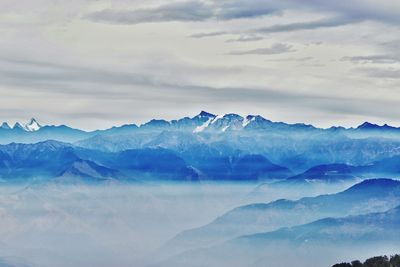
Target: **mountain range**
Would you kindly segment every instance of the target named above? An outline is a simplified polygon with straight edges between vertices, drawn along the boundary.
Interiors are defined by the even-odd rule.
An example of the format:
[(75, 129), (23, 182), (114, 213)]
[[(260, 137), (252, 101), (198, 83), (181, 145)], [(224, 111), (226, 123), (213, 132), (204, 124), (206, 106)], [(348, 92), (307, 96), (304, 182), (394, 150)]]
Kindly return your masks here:
[(315, 166), (299, 174), (293, 173), (289, 168), (273, 163), (263, 155), (257, 154), (247, 154), (241, 151), (230, 154), (209, 146), (193, 146), (189, 149), (181, 152), (160, 146), (154, 146), (114, 151), (106, 151), (87, 148), (72, 144), (50, 140), (32, 144), (13, 143), (6, 145), (0, 145), (0, 178), (4, 181), (37, 180), (45, 180), (68, 176), (88, 178), (100, 181), (105, 180), (144, 181), (157, 180), (180, 181), (225, 181), (248, 182), (256, 183), (266, 181), (264, 184), (259, 185), (256, 190), (262, 191), (264, 187), (269, 188), (296, 186), (302, 185), (308, 187), (320, 184), (333, 183), (347, 183), (375, 177), (396, 177), (400, 171), (400, 156), (396, 156), (377, 161), (365, 166), (353, 166), (342, 164), (332, 164)]
[[(0, 173), (2, 179), (21, 177), (28, 173), (37, 176), (52, 176), (57, 177), (69, 174), (91, 173), (91, 177), (108, 179), (110, 175), (119, 177), (134, 176), (155, 177), (160, 174), (171, 180), (201, 180), (259, 182), (281, 182), (274, 185), (307, 184), (318, 182), (332, 183), (378, 177), (396, 177), (400, 172), (400, 129), (386, 125), (380, 126), (369, 123), (364, 123), (356, 128), (333, 127), (326, 129), (317, 128), (311, 125), (274, 122), (257, 115), (240, 116), (236, 114), (216, 115), (203, 111), (198, 115), (170, 121), (155, 119), (141, 125), (129, 124), (104, 130), (88, 132), (63, 125), (57, 126), (43, 126), (33, 118), (26, 124), (17, 123), (12, 128), (5, 122), (0, 129), (1, 156)], [(49, 157), (45, 152), (36, 156), (22, 159), (18, 157), (19, 150), (12, 148), (26, 149), (25, 153), (32, 153), (36, 155), (36, 150), (48, 149), (49, 144), (58, 149), (56, 157)], [(147, 161), (135, 169), (127, 168), (126, 162), (110, 162), (117, 159), (129, 161), (128, 155), (136, 157), (133, 153), (144, 154)], [(54, 162), (51, 168), (43, 163), (47, 160)], [(138, 158), (132, 160), (138, 162)]]
[[(153, 119), (139, 126), (135, 124), (128, 124), (117, 127), (113, 127), (105, 130), (87, 131), (72, 128), (65, 125), (53, 126), (55, 125), (47, 125), (43, 126), (34, 118), (30, 119), (27, 123), (23, 124), (17, 122), (12, 128), (7, 122), (3, 122), (0, 127), (0, 143), (8, 143), (8, 135), (15, 135), (15, 143), (19, 137), (29, 143), (29, 140), (40, 141), (44, 141), (48, 139), (52, 139), (65, 142), (73, 140), (76, 141), (94, 136), (106, 134), (127, 134), (142, 130), (156, 132), (161, 132), (166, 130), (173, 131), (182, 131), (194, 133), (215, 133), (236, 132), (245, 130), (250, 131), (257, 130), (279, 132), (290, 132), (298, 134), (307, 132), (322, 133), (330, 133), (343, 134), (349, 137), (357, 136), (368, 137), (383, 137), (399, 139), (400, 133), (400, 128), (395, 127), (385, 124), (381, 126), (367, 122), (364, 123), (355, 128), (347, 128), (334, 126), (326, 129), (319, 128), (303, 123), (290, 124), (282, 122), (276, 122), (266, 119), (259, 115), (248, 115), (244, 117), (233, 113), (222, 115), (215, 115), (202, 110), (199, 114), (193, 117), (186, 117), (176, 120), (169, 121), (161, 119)], [(46, 135), (53, 137), (46, 139)]]
[(187, 166), (183, 160), (170, 151), (161, 148), (151, 149), (135, 149), (118, 152), (105, 152), (80, 148), (67, 143), (63, 143), (55, 141), (45, 141), (34, 144), (24, 144), (14, 143), (0, 146), (0, 178), (5, 182), (34, 181), (48, 181), (49, 179), (66, 177), (81, 178), (86, 181), (120, 180), (129, 181), (136, 181), (134, 177), (140, 177), (144, 179), (149, 176), (155, 179), (174, 180), (180, 181), (197, 179), (197, 174), (193, 169)]
[[(268, 203), (256, 203), (238, 207), (217, 218), (207, 225), (180, 233), (156, 253), (162, 260), (154, 266), (200, 266), (205, 263), (209, 266), (268, 266), (268, 262), (273, 262), (275, 266), (291, 266), (290, 260), (298, 261), (295, 266), (310, 266), (309, 257), (317, 258), (319, 251), (324, 261), (337, 259), (338, 255), (351, 251), (354, 255), (358, 255), (369, 247), (378, 248), (400, 247), (400, 181), (388, 179), (370, 179), (359, 183), (339, 193), (303, 198), (295, 201), (282, 199)], [(322, 266), (315, 262), (316, 266)]]
[(287, 228), (282, 228), (274, 231), (244, 236), (219, 244), (210, 247), (191, 250), (184, 252), (152, 266), (174, 266), (199, 267), (206, 263), (209, 267), (226, 266), (238, 267), (243, 266), (253, 267), (260, 266), (267, 266), (271, 263), (276, 267), (293, 266), (326, 266), (344, 255), (361, 255), (371, 248), (378, 250), (382, 248), (398, 248), (400, 244), (400, 205), (387, 211), (335, 218), (324, 218), (305, 224)]
[(201, 227), (185, 231), (179, 234), (166, 244), (164, 253), (174, 254), (180, 251), (209, 246), (241, 236), (274, 230), (284, 226), (293, 226), (313, 221), (319, 218), (328, 217), (346, 216), (366, 213), (376, 211), (381, 211), (400, 205), (400, 181), (388, 179), (370, 179), (359, 183), (342, 192), (314, 197), (307, 197), (296, 200), (292, 200), (282, 199), (268, 203), (255, 203), (235, 208), (220, 216), (210, 223)]
[[(235, 114), (216, 115), (203, 111), (197, 115), (170, 121), (155, 118), (141, 125), (130, 124), (90, 132), (65, 126), (43, 125), (33, 118), (26, 124), (17, 123), (11, 128), (7, 122), (0, 126), (0, 180), (1, 184), (22, 183), (26, 184), (55, 182), (64, 183), (134, 183), (149, 184), (189, 182), (194, 185), (212, 181), (224, 185), (224, 182), (246, 183), (255, 188), (249, 195), (259, 193), (265, 197), (270, 192), (278, 191), (286, 194), (286, 198), (267, 202), (245, 202), (250, 204), (239, 206), (225, 212), (207, 224), (179, 233), (157, 252), (158, 256), (167, 260), (159, 266), (222, 266), (268, 266), (264, 261), (270, 257), (283, 257), (278, 253), (289, 247), (301, 252), (303, 248), (317, 248), (322, 245), (343, 244), (342, 249), (363, 243), (390, 244), (399, 245), (399, 230), (400, 181), (396, 180), (400, 174), (400, 128), (385, 125), (381, 126), (366, 122), (356, 128), (333, 127), (324, 129), (301, 123), (293, 124), (272, 121), (257, 115), (242, 116)], [(346, 185), (346, 189), (333, 193), (295, 199), (290, 190), (301, 191), (302, 196), (308, 195), (308, 189), (320, 185)]]

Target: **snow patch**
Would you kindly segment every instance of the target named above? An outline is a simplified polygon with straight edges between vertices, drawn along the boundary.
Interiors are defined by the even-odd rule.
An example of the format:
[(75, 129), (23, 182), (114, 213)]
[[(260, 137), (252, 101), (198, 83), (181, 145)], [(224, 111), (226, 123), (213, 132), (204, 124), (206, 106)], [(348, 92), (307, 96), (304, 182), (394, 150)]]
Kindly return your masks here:
[(205, 123), (200, 126), (196, 127), (193, 132), (194, 133), (196, 133), (204, 131), (210, 124), (213, 120), (215, 118), (209, 118)]
[(38, 130), (43, 127), (33, 118), (28, 122), (28, 123), (23, 126), (23, 129), (26, 131), (30, 132), (34, 132)]
[(220, 119), (221, 119), (225, 116), (223, 115), (219, 115), (217, 116), (212, 120), (211, 124), (213, 124)]
[(245, 127), (251, 122), (255, 120), (255, 117), (252, 117), (250, 120), (247, 116), (243, 121), (242, 125), (243, 129)]

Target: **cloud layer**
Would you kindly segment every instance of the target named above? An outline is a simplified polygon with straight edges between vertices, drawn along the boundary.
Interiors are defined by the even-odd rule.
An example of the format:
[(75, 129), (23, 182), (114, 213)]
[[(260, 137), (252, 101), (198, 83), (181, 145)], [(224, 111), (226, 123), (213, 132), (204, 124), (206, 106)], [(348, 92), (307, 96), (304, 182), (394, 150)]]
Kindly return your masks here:
[(171, 119), (195, 114), (204, 109), (216, 113), (260, 114), (274, 120), (311, 123), (323, 127), (340, 124), (347, 126), (357, 125), (366, 120), (378, 123), (400, 124), (399, 111), (394, 108), (400, 97), (399, 87), (400, 59), (400, 5), (398, 1), (388, 0), (378, 3), (368, 0), (333, 1), (261, 0), (244, 1), (234, 0), (150, 1), (128, 0), (97, 1), (71, 0), (61, 8), (55, 1), (41, 0), (35, 2), (6, 0), (0, 7), (0, 32), (2, 39), (0, 46), (0, 109), (3, 120), (11, 121), (22, 120), (35, 116), (45, 123), (62, 123), (87, 129), (103, 128), (130, 122), (140, 123), (152, 118), (164, 118)]
[(270, 47), (264, 48), (260, 48), (249, 50), (234, 51), (227, 53), (230, 55), (270, 55), (281, 54), (290, 52), (294, 52), (296, 50), (293, 50), (291, 45), (287, 44), (279, 43), (275, 43), (277, 44), (274, 44)]

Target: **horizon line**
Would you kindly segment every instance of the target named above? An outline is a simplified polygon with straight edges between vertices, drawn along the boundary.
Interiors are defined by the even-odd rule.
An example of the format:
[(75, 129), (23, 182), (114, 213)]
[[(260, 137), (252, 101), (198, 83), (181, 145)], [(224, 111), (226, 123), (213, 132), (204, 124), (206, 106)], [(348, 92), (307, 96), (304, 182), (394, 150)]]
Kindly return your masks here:
[(222, 114), (216, 114), (203, 110), (201, 110), (197, 115), (191, 116), (186, 116), (174, 119), (153, 118), (142, 123), (129, 122), (120, 124), (113, 125), (107, 128), (99, 128), (91, 130), (85, 130), (79, 127), (71, 127), (68, 123), (54, 124), (42, 124), (34, 116), (27, 120), (26, 119), (26, 123), (22, 123), (16, 119), (14, 123), (10, 123), (7, 121), (0, 121), (0, 130), (3, 125), (9, 126), (10, 130), (18, 128), (21, 128), (17, 126), (25, 126), (33, 121), (39, 124), (41, 128), (46, 127), (58, 127), (65, 126), (74, 129), (80, 130), (85, 132), (89, 132), (102, 131), (120, 127), (133, 125), (139, 128), (153, 121), (164, 121), (170, 123), (181, 120), (187, 118), (192, 119), (204, 113), (216, 117), (220, 117), (222, 118), (228, 115), (237, 115), (244, 119), (247, 117), (251, 116), (255, 117), (258, 116), (273, 123), (283, 123), (289, 125), (303, 125), (312, 127), (316, 129), (320, 129), (325, 130), (335, 128), (352, 129), (356, 129), (366, 124), (374, 126), (395, 128), (400, 130), (400, 127), (391, 125), (386, 123), (382, 124), (382, 125), (368, 121), (364, 121), (349, 127), (347, 127), (340, 125), (332, 125), (328, 127), (318, 127), (311, 123), (300, 122), (290, 123), (283, 121), (276, 120), (276, 121), (257, 114), (252, 114), (242, 115), (235, 113), (230, 112)]

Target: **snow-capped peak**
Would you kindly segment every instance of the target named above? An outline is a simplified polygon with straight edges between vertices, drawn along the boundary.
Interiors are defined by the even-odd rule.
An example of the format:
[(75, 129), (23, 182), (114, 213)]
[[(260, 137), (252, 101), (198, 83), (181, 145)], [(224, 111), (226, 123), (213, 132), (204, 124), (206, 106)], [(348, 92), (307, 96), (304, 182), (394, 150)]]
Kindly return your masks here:
[(243, 121), (242, 126), (244, 129), (248, 124), (256, 119), (256, 117), (251, 115), (248, 115), (248, 117), (247, 115)]
[(23, 126), (23, 128), (24, 130), (32, 132), (35, 131), (39, 130), (42, 126), (35, 120), (37, 119), (32, 118), (28, 123)]
[(258, 115), (248, 115), (244, 117), (234, 113), (225, 114), (223, 115), (215, 115), (208, 113), (202, 111), (202, 112), (194, 118), (203, 118), (202, 122), (193, 130), (193, 133), (197, 133), (210, 130), (213, 131), (227, 132), (229, 129), (229, 132), (236, 131), (253, 128), (261, 128), (265, 126), (265, 124), (272, 124), (272, 122)]

